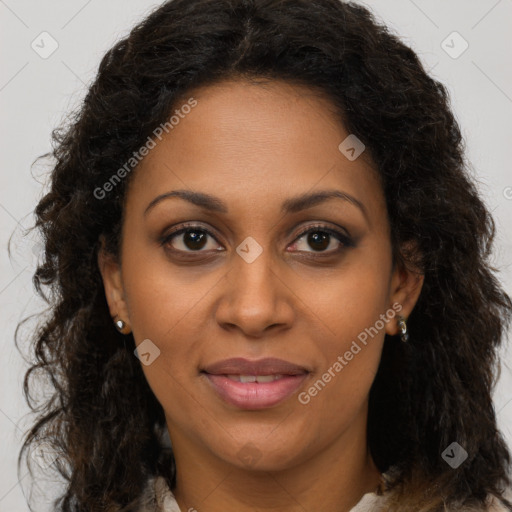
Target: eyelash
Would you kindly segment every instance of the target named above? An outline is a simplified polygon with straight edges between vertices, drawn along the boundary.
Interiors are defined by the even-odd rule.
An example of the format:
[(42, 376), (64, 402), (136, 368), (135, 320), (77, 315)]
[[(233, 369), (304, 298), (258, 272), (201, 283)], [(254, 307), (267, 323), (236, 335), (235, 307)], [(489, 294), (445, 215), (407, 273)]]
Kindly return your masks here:
[[(333, 229), (321, 224), (317, 224), (306, 228), (297, 234), (294, 243), (305, 235), (311, 232), (320, 232), (325, 233), (335, 238), (341, 243), (341, 247), (337, 249), (328, 251), (312, 252), (310, 257), (325, 257), (340, 253), (346, 248), (355, 246), (354, 242), (346, 235)], [(200, 225), (191, 223), (182, 225), (174, 231), (164, 236), (160, 240), (160, 245), (165, 246), (176, 237), (190, 230), (196, 230), (205, 233), (212, 238), (217, 241), (215, 235), (205, 228)], [(171, 248), (170, 251), (185, 254), (191, 254), (205, 252), (200, 250), (196, 251), (184, 251), (177, 249)], [(300, 252), (305, 252), (309, 254), (311, 253), (308, 251), (297, 251)]]

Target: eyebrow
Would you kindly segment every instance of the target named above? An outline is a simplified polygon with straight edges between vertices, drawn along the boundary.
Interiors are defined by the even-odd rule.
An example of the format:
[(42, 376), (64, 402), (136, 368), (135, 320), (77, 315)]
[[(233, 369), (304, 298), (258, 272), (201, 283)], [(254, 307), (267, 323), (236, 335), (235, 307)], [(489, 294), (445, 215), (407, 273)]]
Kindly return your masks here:
[[(346, 201), (360, 209), (368, 221), (368, 213), (363, 203), (348, 193), (332, 189), (309, 193), (290, 198), (284, 201), (281, 208), (281, 213), (295, 213), (313, 207), (330, 199), (337, 198)], [(221, 199), (212, 195), (200, 192), (195, 192), (187, 190), (176, 190), (159, 195), (153, 199), (146, 208), (144, 212), (144, 216), (159, 203), (164, 200), (175, 197), (180, 198), (209, 211), (214, 212), (228, 214), (228, 207)]]

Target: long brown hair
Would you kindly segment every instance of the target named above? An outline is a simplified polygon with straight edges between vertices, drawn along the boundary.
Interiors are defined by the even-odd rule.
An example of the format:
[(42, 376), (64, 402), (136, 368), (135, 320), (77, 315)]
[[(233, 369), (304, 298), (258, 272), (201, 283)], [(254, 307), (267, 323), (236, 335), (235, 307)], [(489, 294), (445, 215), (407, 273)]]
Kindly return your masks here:
[[(411, 342), (404, 344), (387, 335), (380, 367), (370, 393), (367, 443), (380, 472), (393, 472), (388, 510), (433, 512), (459, 504), (482, 508), (489, 493), (499, 497), (510, 482), (510, 454), (497, 427), (491, 394), (496, 376), (497, 354), (512, 314), (512, 301), (500, 285), (488, 260), (496, 227), (467, 170), (460, 130), (450, 108), (446, 88), (427, 74), (416, 54), (383, 26), (362, 6), (337, 0), (175, 0), (164, 3), (107, 52), (82, 104), (69, 121), (54, 132), (53, 166), (49, 190), (36, 207), (36, 227), (44, 238), (44, 258), (32, 277), (41, 296), (48, 287), (50, 312), (32, 338), (35, 362), (25, 375), (24, 390), (27, 400), (34, 372), (43, 370), (50, 377), (55, 394), (38, 408), (39, 419), (27, 434), (19, 459), (36, 442), (46, 441), (62, 454), (55, 464), (67, 485), (55, 508), (60, 511), (133, 510), (149, 478), (161, 474), (173, 488), (176, 474), (172, 450), (164, 444), (165, 417), (133, 353), (134, 338), (117, 333), (110, 318), (97, 262), (100, 237), (105, 236), (108, 251), (118, 256), (124, 196), (132, 172), (101, 199), (96, 193), (160, 124), (165, 123), (177, 100), (194, 87), (233, 77), (256, 77), (300, 83), (323, 92), (337, 108), (345, 127), (363, 141), (381, 176), (388, 210), (394, 259), (406, 265), (413, 256), (404, 252), (405, 242), (416, 241), (425, 278), (421, 296), (408, 321)], [(454, 470), (440, 455), (454, 441), (467, 451), (468, 459)]]

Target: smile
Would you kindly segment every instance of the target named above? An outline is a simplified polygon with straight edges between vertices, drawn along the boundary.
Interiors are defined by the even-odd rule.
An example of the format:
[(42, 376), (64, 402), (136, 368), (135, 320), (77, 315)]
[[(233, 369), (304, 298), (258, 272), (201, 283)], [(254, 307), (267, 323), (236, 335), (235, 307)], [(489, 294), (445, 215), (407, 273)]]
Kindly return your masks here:
[(304, 373), (296, 375), (280, 375), (282, 374), (260, 376), (250, 375), (216, 375), (204, 373), (214, 392), (225, 402), (240, 409), (247, 409), (254, 410), (263, 409), (275, 406), (290, 397), (302, 384), (308, 374)]
[(228, 378), (235, 381), (245, 383), (253, 382), (264, 383), (272, 382), (275, 380), (281, 379), (284, 376), (280, 374), (274, 375), (256, 375), (258, 376), (250, 375), (238, 375), (227, 375)]
[(287, 399), (298, 389), (309, 374), (311, 369), (305, 366), (274, 357), (252, 360), (242, 357), (236, 357), (230, 359), (218, 361), (205, 366), (201, 370), (201, 375), (205, 376), (215, 394), (228, 404), (238, 408), (255, 410), (273, 407)]

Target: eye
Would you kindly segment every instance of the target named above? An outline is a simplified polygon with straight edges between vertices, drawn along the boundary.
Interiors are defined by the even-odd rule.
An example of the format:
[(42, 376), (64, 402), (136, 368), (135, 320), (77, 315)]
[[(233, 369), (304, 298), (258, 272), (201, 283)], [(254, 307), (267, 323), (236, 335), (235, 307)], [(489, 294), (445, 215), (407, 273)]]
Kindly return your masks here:
[[(354, 244), (350, 237), (343, 233), (330, 228), (324, 225), (315, 225), (307, 228), (298, 234), (292, 246), (300, 252), (309, 252), (330, 255), (341, 252), (345, 247), (353, 247)], [(212, 242), (208, 248), (208, 239), (216, 240), (215, 236), (207, 229), (197, 224), (187, 224), (181, 226), (176, 230), (165, 236), (160, 240), (161, 245), (168, 247), (170, 251), (178, 253), (193, 253), (208, 252), (208, 250), (222, 251), (218, 244)], [(297, 248), (307, 246), (308, 244), (314, 251)]]
[[(191, 224), (182, 226), (181, 228), (163, 237), (161, 241), (162, 245), (170, 246), (170, 250), (181, 252), (206, 252), (201, 250), (205, 248), (208, 250), (208, 238), (215, 240), (215, 236), (206, 229), (198, 225)], [(214, 248), (219, 245), (214, 243), (212, 247), (209, 248), (211, 250), (220, 250)]]
[(354, 245), (353, 241), (348, 236), (341, 232), (332, 229), (324, 225), (315, 225), (317, 226), (310, 227), (300, 233), (293, 245), (296, 247), (311, 247), (314, 251), (305, 251), (302, 249), (297, 249), (301, 252), (325, 253), (331, 255), (339, 252), (348, 247), (353, 247)]

